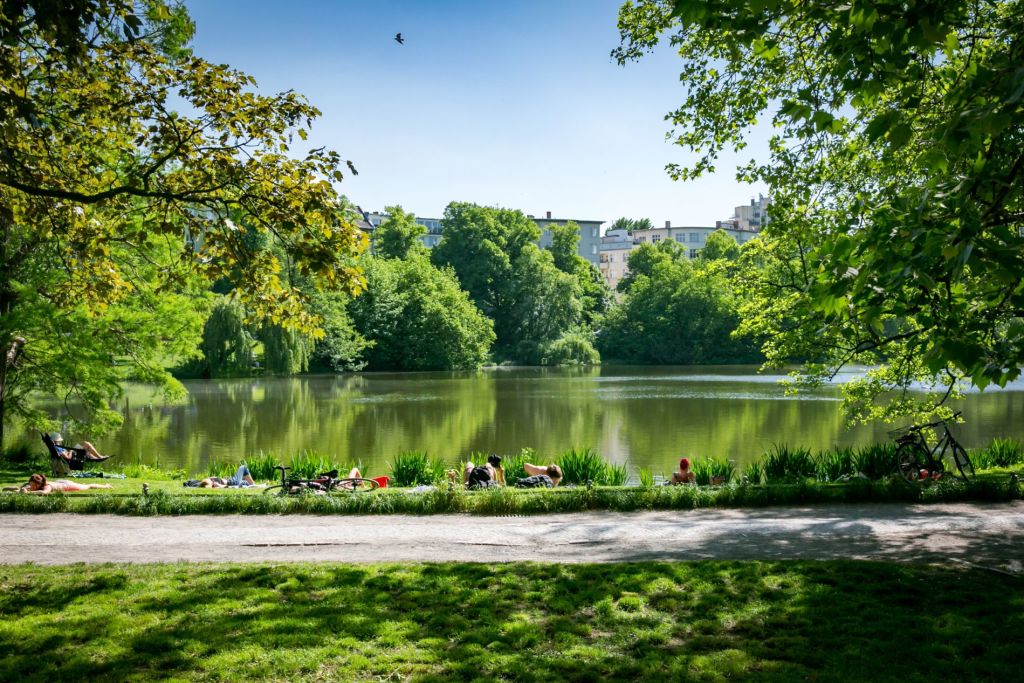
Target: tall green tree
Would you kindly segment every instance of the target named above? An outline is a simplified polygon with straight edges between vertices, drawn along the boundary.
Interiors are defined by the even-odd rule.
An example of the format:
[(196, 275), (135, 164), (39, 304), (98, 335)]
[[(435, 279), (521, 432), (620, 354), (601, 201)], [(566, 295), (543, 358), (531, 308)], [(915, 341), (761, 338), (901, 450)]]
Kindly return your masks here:
[(604, 357), (633, 362), (659, 364), (724, 364), (758, 362), (762, 357), (750, 339), (735, 338), (733, 334), (739, 325), (738, 302), (728, 278), (718, 262), (704, 265), (668, 251), (651, 248), (644, 255), (645, 268), (635, 274), (630, 286), (622, 298), (606, 315), (598, 339), (598, 347)]
[[(673, 176), (686, 179), (713, 169), (722, 149), (743, 147), (749, 125), (769, 117), (778, 131), (770, 143), (770, 158), (740, 168), (741, 179), (768, 183), (773, 197), (772, 220), (751, 253), (766, 269), (749, 275), (745, 327), (765, 338), (768, 361), (775, 366), (794, 358), (807, 360), (799, 379), (813, 385), (853, 362), (873, 367), (861, 380), (845, 385), (850, 416), (863, 419), (936, 411), (963, 381), (1002, 385), (1019, 376), (1024, 356), (1024, 71), (1024, 1), (929, 0), (858, 2), (643, 0), (624, 4), (618, 20), (623, 44), (614, 54), (621, 62), (637, 58), (666, 37), (683, 60), (680, 80), (688, 90), (684, 103), (670, 115), (675, 142), (698, 153), (692, 166), (670, 166)], [(911, 393), (921, 383), (937, 390), (931, 398)]]
[(634, 230), (651, 229), (652, 224), (649, 218), (631, 219), (624, 217), (620, 217), (613, 222), (608, 229), (613, 230), (624, 230), (631, 235)]
[(527, 363), (541, 362), (544, 347), (583, 323), (583, 308), (578, 297), (576, 279), (556, 268), (551, 254), (537, 245), (541, 232), (535, 223), (519, 211), (478, 206), (473, 204), (454, 202), (447, 207), (443, 219), (443, 238), (430, 254), (435, 264), (452, 267), (462, 286), (484, 314), (493, 320), (496, 337), (495, 353), (498, 358)]
[[(200, 328), (179, 310), (164, 324), (158, 315), (171, 302), (196, 299), (195, 282), (228, 280), (251, 318), (321, 335), (320, 320), (308, 310), (309, 294), (282, 283), (280, 258), (274, 251), (256, 248), (241, 224), (260, 234), (272, 234), (288, 257), (320, 287), (357, 294), (363, 280), (353, 261), (366, 241), (340, 204), (333, 183), (341, 180), (346, 164), (337, 153), (318, 147), (296, 158), (288, 153), (294, 137), (305, 139), (318, 111), (296, 92), (260, 95), (249, 75), (204, 60), (188, 51), (193, 25), (182, 5), (162, 1), (101, 0), (55, 4), (41, 0), (18, 0), (0, 9), (0, 351), (0, 425), (14, 412), (39, 423), (43, 417), (26, 403), (29, 392), (44, 392), (83, 406), (83, 419), (107, 424), (117, 416), (106, 408), (119, 385), (105, 368), (119, 367), (118, 375), (143, 375), (174, 391), (182, 388), (158, 370), (179, 345), (145, 343), (175, 328), (196, 349)], [(73, 369), (51, 351), (62, 345), (58, 330), (101, 337), (107, 350), (96, 355), (82, 353)], [(112, 325), (109, 317), (134, 310), (132, 327)], [(46, 309), (46, 320), (34, 313)]]
[(628, 253), (628, 273), (618, 282), (617, 291), (624, 293), (629, 291), (639, 276), (651, 276), (656, 265), (665, 261), (680, 260), (685, 260), (684, 248), (673, 240), (663, 240), (656, 244), (647, 243), (641, 244)]
[(609, 305), (611, 294), (598, 268), (578, 253), (580, 230), (578, 224), (573, 221), (568, 221), (564, 224), (553, 224), (548, 228), (552, 236), (552, 242), (548, 249), (551, 253), (555, 267), (573, 278), (577, 297), (580, 301), (582, 312), (582, 324), (591, 328), (596, 324)]
[(264, 344), (264, 368), (270, 374), (289, 375), (304, 372), (309, 368), (309, 362), (312, 354), (314, 343), (309, 337), (294, 329), (271, 324), (261, 327), (259, 338)]
[(369, 369), (378, 370), (444, 370), (477, 368), (486, 361), (494, 336), (492, 323), (484, 316), (460, 287), (451, 269), (434, 267), (423, 253), (414, 253), (404, 260), (373, 257), (363, 259), (369, 287), (365, 293), (351, 301), (349, 309), (356, 328), (370, 345), (365, 354)]
[(701, 259), (708, 261), (717, 260), (723, 260), (734, 262), (740, 257), (740, 249), (738, 244), (735, 239), (724, 230), (719, 229), (709, 235), (699, 255)]
[(252, 336), (246, 328), (244, 312), (239, 304), (227, 299), (221, 299), (214, 307), (204, 326), (201, 346), (208, 375), (215, 378), (244, 376), (251, 372), (254, 341)]
[(414, 215), (406, 212), (398, 205), (384, 208), (388, 218), (381, 223), (374, 232), (373, 241), (374, 252), (381, 257), (403, 259), (408, 257), (411, 253), (426, 249), (419, 238), (427, 232), (425, 227), (417, 223)]

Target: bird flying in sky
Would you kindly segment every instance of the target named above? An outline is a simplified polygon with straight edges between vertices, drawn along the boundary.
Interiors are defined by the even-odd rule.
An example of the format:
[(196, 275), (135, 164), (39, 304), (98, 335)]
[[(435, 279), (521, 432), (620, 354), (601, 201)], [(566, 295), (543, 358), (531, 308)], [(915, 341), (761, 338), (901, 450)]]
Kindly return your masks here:
[(395, 35), (394, 40), (400, 44), (404, 44), (404, 39), (402, 36), (401, 32), (400, 32)]

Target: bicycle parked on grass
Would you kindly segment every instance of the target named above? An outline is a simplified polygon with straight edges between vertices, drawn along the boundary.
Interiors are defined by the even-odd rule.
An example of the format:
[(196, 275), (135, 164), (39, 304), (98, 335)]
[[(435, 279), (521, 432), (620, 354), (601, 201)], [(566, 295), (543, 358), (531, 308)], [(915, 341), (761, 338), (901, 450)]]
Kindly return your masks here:
[[(939, 420), (931, 423), (906, 427), (890, 431), (890, 434), (902, 434), (897, 437), (896, 468), (901, 477), (910, 483), (939, 478), (945, 473), (946, 454), (950, 454), (960, 475), (965, 481), (976, 473), (966, 450), (953, 436), (945, 420)], [(941, 426), (941, 435), (934, 447), (929, 447), (922, 430)], [(959, 417), (962, 413), (957, 411), (951, 419)]]
[(337, 478), (338, 472), (334, 470), (319, 475), (315, 478), (311, 479), (287, 475), (288, 467), (278, 465), (273, 469), (281, 471), (281, 483), (269, 486), (264, 493), (289, 494), (345, 492), (358, 492), (375, 490), (381, 486), (377, 480), (358, 477)]

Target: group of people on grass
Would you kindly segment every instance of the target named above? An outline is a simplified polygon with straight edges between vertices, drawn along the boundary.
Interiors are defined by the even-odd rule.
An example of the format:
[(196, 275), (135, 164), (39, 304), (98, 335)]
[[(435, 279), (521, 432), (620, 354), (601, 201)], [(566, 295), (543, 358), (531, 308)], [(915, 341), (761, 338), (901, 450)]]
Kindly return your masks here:
[[(462, 475), (462, 486), (471, 489), (480, 489), (498, 486), (506, 486), (506, 478), (501, 456), (492, 453), (484, 464), (477, 466), (471, 461), (466, 463)], [(528, 463), (524, 463), (523, 468), (528, 476), (523, 478), (517, 478), (512, 485), (518, 488), (553, 488), (558, 486), (563, 477), (562, 469), (554, 463), (545, 466), (541, 466)], [(456, 470), (447, 470), (448, 479), (454, 484), (459, 477)]]
[[(484, 464), (476, 465), (472, 462), (467, 462), (462, 473), (461, 486), (470, 489), (480, 489), (507, 485), (501, 456), (492, 453)], [(8, 487), (3, 490), (37, 494), (47, 494), (53, 492), (73, 492), (113, 488), (105, 484), (85, 484), (62, 479), (49, 480), (42, 474), (36, 473), (31, 475), (29, 481), (21, 487)], [(524, 463), (523, 468), (527, 476), (516, 480), (512, 485), (518, 488), (556, 488), (563, 479), (563, 472), (557, 464), (552, 463), (546, 466)], [(201, 488), (245, 488), (266, 486), (255, 482), (247, 466), (243, 462), (232, 477), (211, 476), (200, 480), (191, 480), (185, 484)], [(665, 483), (667, 485), (696, 484), (696, 476), (690, 468), (690, 460), (684, 456), (679, 462), (679, 467)], [(91, 443), (84, 442), (78, 447), (87, 451), (89, 460), (106, 460), (106, 456), (101, 455)], [(70, 450), (63, 448), (61, 435), (55, 433), (52, 437), (60, 457), (70, 457)], [(458, 479), (458, 471), (449, 469), (446, 474), (453, 485)], [(359, 468), (353, 468), (348, 475), (348, 479), (362, 479)]]

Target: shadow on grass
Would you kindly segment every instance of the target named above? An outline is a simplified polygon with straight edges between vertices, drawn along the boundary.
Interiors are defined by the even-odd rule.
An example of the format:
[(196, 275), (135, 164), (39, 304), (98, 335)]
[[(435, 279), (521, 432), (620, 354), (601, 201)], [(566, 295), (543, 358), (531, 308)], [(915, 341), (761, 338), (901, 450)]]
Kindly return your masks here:
[(1024, 593), (1019, 579), (983, 572), (857, 562), (805, 563), (704, 562), (597, 565), (510, 564), (213, 566), (1, 568), (0, 680), (208, 678), (485, 680), (720, 679), (743, 676), (767, 680), (908, 680), (1011, 679), (1017, 671), (1018, 636), (1024, 623)]

